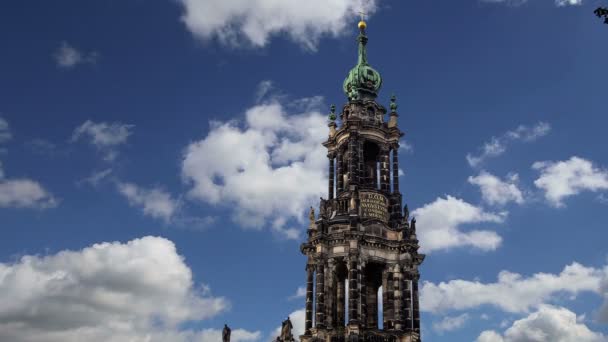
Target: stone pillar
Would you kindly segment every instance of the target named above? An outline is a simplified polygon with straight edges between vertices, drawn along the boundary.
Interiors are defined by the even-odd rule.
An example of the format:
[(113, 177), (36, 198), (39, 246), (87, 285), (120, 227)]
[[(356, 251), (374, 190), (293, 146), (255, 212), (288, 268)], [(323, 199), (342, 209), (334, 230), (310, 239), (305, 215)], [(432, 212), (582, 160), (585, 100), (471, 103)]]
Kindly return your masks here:
[(386, 330), (393, 329), (394, 317), (394, 284), (393, 273), (390, 266), (387, 265), (383, 272), (383, 329)]
[(399, 187), (399, 171), (398, 152), (399, 148), (398, 146), (394, 146), (392, 150), (393, 152), (392, 168), (393, 172), (393, 193), (398, 193), (400, 192)]
[(358, 180), (358, 150), (359, 150), (358, 146), (358, 142), (355, 136), (350, 136), (348, 143), (348, 149), (347, 156), (348, 182), (347, 187), (352, 184), (356, 184)]
[(306, 293), (305, 320), (305, 335), (309, 335), (311, 334), (310, 330), (312, 327), (313, 300), (313, 291), (314, 267), (311, 265), (307, 265), (306, 269), (307, 273)]
[(405, 302), (404, 309), (404, 330), (413, 330), (412, 309), (412, 303), (411, 296), (412, 298), (411, 287), (411, 279), (410, 275), (406, 273), (406, 276), (404, 280), (404, 304)]
[(324, 265), (322, 260), (317, 266), (317, 271), (316, 278), (317, 282), (316, 287), (316, 320), (316, 328), (325, 328), (325, 319), (324, 315), (325, 311), (324, 298), (324, 292), (325, 288), (324, 283), (325, 278), (324, 271)]
[(343, 327), (345, 323), (345, 281), (346, 279), (342, 277), (338, 277), (336, 296), (337, 298), (337, 311), (336, 309), (337, 317), (337, 327)]
[(403, 303), (402, 299), (403, 291), (403, 278), (401, 270), (401, 267), (399, 267), (397, 272), (393, 273), (394, 283), (393, 281), (394, 293), (394, 330), (403, 330)]
[(419, 302), (418, 283), (419, 275), (416, 274), (413, 278), (412, 281), (412, 285), (413, 315), (413, 330), (417, 332), (420, 332), (420, 319), (419, 306)]
[(325, 314), (325, 323), (327, 328), (333, 327), (335, 318), (334, 312), (335, 304), (335, 265), (336, 267), (335, 259), (329, 259), (328, 262), (327, 268), (325, 272), (325, 303), (324, 301), (326, 311)]
[(368, 313), (367, 318), (367, 327), (373, 329), (378, 329), (378, 299), (377, 294), (378, 290), (378, 286), (368, 278), (369, 282), (367, 288), (366, 286), (367, 292), (367, 309)]
[(366, 290), (367, 285), (366, 272), (365, 268), (366, 264), (365, 262), (359, 262), (359, 276), (360, 292), (359, 290), (360, 298), (360, 320), (361, 326), (365, 328), (367, 325), (367, 288)]
[(349, 260), (348, 274), (349, 276), (349, 324), (358, 324), (358, 275), (357, 264), (356, 259), (353, 258)]
[(380, 152), (380, 191), (390, 192), (390, 173), (389, 156), (390, 150), (387, 145), (382, 145)]
[(334, 163), (335, 159), (333, 154), (329, 154), (331, 155), (328, 155), (329, 161), (329, 177), (328, 194), (328, 198), (333, 200), (334, 196), (334, 179), (335, 175), (334, 168), (335, 170)]
[(358, 163), (357, 170), (358, 170), (357, 174), (358, 184), (363, 184), (365, 181), (366, 173), (366, 169), (364, 155), (364, 145), (365, 141), (363, 139), (359, 139), (361, 140), (358, 140), (357, 151), (357, 159)]
[(337, 167), (337, 193), (339, 193), (344, 190), (344, 181), (343, 177), (344, 173), (343, 158), (343, 153), (340, 151), (338, 151), (337, 156), (336, 169)]
[(383, 325), (383, 329), (387, 330), (387, 325), (388, 317), (387, 313), (388, 307), (387, 303), (388, 301), (387, 295), (388, 291), (387, 292), (388, 284), (388, 273), (385, 267), (382, 272), (382, 308), (383, 312), (381, 313), (382, 315)]

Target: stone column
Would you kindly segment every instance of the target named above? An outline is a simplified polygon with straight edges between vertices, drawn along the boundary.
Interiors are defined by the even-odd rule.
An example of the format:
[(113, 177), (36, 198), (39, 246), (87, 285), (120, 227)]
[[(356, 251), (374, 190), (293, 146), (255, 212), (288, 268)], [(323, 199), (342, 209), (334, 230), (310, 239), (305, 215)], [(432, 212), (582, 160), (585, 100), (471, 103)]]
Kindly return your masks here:
[(413, 277), (412, 281), (412, 285), (413, 315), (413, 327), (414, 331), (419, 332), (420, 332), (420, 323), (419, 302), (418, 283), (419, 275), (417, 274)]
[(313, 290), (314, 266), (308, 264), (306, 268), (307, 274), (306, 292), (305, 321), (305, 335), (310, 335), (310, 330), (312, 327), (313, 300)]
[(388, 309), (388, 295), (387, 297), (388, 291), (387, 292), (388, 286), (388, 272), (386, 268), (382, 270), (382, 311), (383, 329), (387, 330), (388, 317), (387, 313)]
[(400, 192), (399, 187), (399, 170), (398, 153), (399, 147), (394, 145), (392, 150), (393, 152), (392, 168), (393, 172), (393, 193), (398, 193)]
[(325, 278), (324, 271), (324, 265), (322, 260), (317, 265), (317, 271), (316, 278), (317, 282), (316, 287), (316, 320), (316, 328), (325, 328), (325, 319), (324, 315), (325, 311), (324, 298), (324, 292), (325, 288), (324, 283)]
[(342, 277), (338, 277), (337, 288), (337, 296), (336, 294), (337, 300), (337, 327), (343, 327), (345, 323), (345, 281), (346, 279)]
[(366, 290), (367, 285), (366, 272), (365, 268), (366, 264), (365, 262), (359, 262), (359, 276), (360, 292), (359, 290), (360, 298), (360, 320), (362, 327), (367, 327), (367, 288)]
[(356, 259), (353, 258), (349, 260), (348, 274), (349, 276), (349, 324), (358, 324), (358, 275), (357, 264)]
[(328, 156), (329, 160), (329, 179), (328, 192), (328, 196), (329, 200), (334, 198), (334, 179), (335, 175), (334, 168), (335, 170), (334, 163), (335, 159), (333, 154), (329, 154)]
[(343, 153), (339, 150), (337, 154), (337, 160), (336, 164), (337, 170), (337, 194), (344, 190), (344, 181), (343, 177), (344, 173), (343, 158)]
[(404, 294), (403, 292), (405, 306), (404, 309), (404, 330), (413, 330), (412, 309), (412, 303), (411, 296), (412, 298), (411, 287), (411, 277), (409, 273), (405, 273), (406, 276), (404, 280)]
[(364, 182), (364, 177), (366, 177), (366, 169), (364, 155), (364, 145), (365, 141), (362, 139), (358, 139), (357, 152), (358, 152), (357, 157), (358, 164), (357, 171), (358, 169), (357, 175), (358, 179), (357, 177), (358, 184), (363, 184)]
[(347, 160), (348, 168), (348, 182), (347, 186), (354, 184), (358, 181), (358, 142), (355, 136), (351, 136), (349, 139), (348, 144)]
[(394, 284), (393, 273), (391, 268), (392, 266), (387, 265), (383, 272), (383, 329), (386, 330), (393, 329), (394, 317)]
[(380, 191), (390, 192), (390, 173), (389, 156), (390, 150), (387, 145), (382, 145), (380, 152)]
[(394, 330), (403, 330), (403, 303), (402, 299), (403, 291), (403, 278), (400, 265), (398, 269), (393, 275), (394, 280), (393, 284), (394, 290)]
[(368, 313), (367, 320), (367, 327), (373, 329), (378, 329), (378, 296), (377, 298), (378, 287), (375, 282), (373, 282), (368, 277), (369, 282), (367, 287), (367, 309)]
[(335, 303), (335, 265), (336, 267), (335, 259), (329, 259), (328, 262), (327, 268), (325, 272), (325, 310), (326, 308), (325, 317), (325, 325), (329, 328), (334, 326), (335, 317), (334, 313)]

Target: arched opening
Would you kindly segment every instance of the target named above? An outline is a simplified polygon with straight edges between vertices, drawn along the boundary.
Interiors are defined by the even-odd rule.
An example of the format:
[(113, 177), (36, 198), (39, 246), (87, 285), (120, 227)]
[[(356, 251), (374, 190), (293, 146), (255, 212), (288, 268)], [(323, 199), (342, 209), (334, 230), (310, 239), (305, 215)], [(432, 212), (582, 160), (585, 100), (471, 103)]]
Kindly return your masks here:
[(379, 189), (379, 156), (380, 150), (377, 144), (369, 141), (366, 141), (363, 146), (363, 162), (364, 166), (363, 185), (369, 187)]

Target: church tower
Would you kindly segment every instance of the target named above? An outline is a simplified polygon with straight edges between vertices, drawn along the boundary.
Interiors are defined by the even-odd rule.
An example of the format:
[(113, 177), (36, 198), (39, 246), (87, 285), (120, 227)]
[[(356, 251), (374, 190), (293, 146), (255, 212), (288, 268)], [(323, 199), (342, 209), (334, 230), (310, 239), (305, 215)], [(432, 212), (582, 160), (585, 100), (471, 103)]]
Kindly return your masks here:
[[(329, 170), (328, 199), (321, 199), (318, 218), (311, 207), (307, 241), (301, 245), (301, 251), (307, 258), (306, 270), (307, 274), (305, 318), (305, 331), (299, 340), (306, 342), (384, 341), (414, 342), (420, 341), (419, 295), (418, 291), (419, 267), (425, 256), (418, 253), (419, 246), (416, 234), (415, 219), (410, 220), (407, 205), (402, 209), (402, 195), (399, 189), (399, 140), (404, 135), (399, 128), (396, 99), (392, 97), (387, 122), (384, 118), (388, 110), (375, 100), (382, 85), (381, 74), (368, 64), (366, 49), (366, 22), (360, 21), (358, 27), (358, 62), (345, 79), (343, 88), (348, 100), (339, 113), (339, 126), (336, 122), (335, 106), (331, 107), (328, 140), (322, 144), (328, 149)], [(380, 295), (383, 303), (379, 313)]]

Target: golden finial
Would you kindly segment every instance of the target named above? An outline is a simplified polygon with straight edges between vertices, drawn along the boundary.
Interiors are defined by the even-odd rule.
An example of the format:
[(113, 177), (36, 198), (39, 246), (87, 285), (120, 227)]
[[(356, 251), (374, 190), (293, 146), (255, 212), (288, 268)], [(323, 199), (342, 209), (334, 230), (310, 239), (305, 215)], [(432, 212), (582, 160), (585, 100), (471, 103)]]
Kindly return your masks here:
[(368, 26), (367, 25), (365, 21), (365, 12), (361, 11), (362, 12), (359, 12), (361, 20), (360, 21), (358, 24), (358, 28), (361, 30), (366, 30), (364, 29)]

